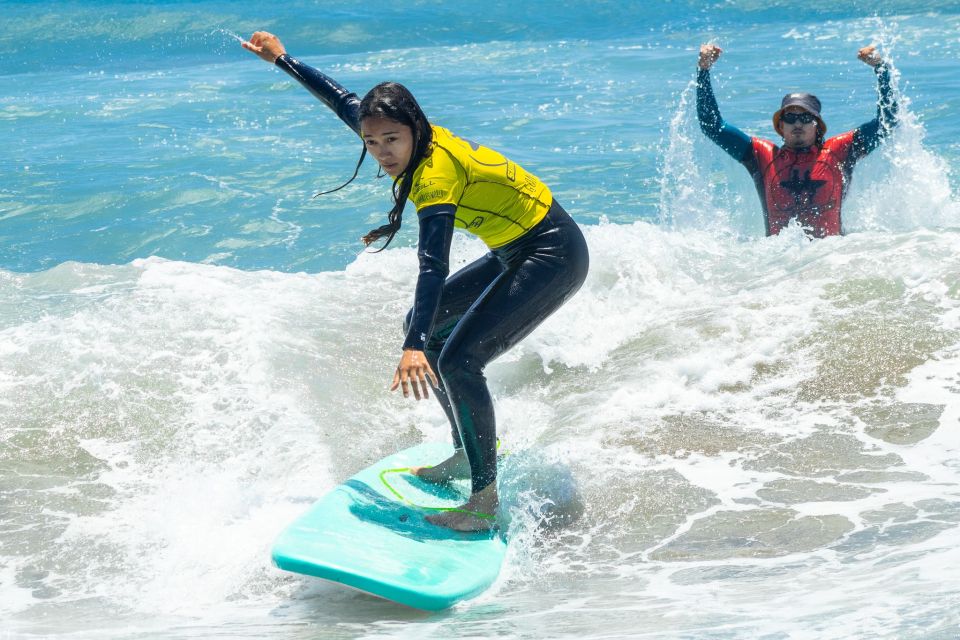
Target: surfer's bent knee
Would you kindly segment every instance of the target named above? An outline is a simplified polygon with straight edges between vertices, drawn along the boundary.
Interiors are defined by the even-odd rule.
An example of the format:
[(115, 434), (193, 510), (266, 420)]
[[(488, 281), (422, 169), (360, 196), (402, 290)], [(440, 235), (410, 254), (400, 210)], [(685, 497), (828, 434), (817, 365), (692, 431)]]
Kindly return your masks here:
[(466, 364), (467, 360), (459, 350), (445, 347), (440, 353), (437, 360), (437, 373), (446, 385), (451, 378), (466, 371)]

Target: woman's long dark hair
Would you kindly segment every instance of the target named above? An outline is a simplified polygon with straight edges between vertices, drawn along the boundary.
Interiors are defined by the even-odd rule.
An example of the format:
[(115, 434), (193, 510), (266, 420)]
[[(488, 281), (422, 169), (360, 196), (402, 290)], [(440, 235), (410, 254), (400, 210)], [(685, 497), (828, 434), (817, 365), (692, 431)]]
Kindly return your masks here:
[(409, 90), (403, 85), (393, 82), (383, 82), (371, 89), (362, 100), (358, 112), (360, 122), (367, 118), (385, 118), (407, 126), (411, 129), (413, 137), (413, 151), (408, 164), (396, 179), (393, 186), (393, 196), (394, 204), (388, 215), (388, 223), (370, 231), (363, 238), (363, 242), (368, 245), (384, 237), (388, 239), (378, 251), (387, 247), (401, 227), (403, 209), (413, 187), (413, 175), (422, 159), (428, 154), (432, 140), (432, 132), (430, 124), (418, 103)]

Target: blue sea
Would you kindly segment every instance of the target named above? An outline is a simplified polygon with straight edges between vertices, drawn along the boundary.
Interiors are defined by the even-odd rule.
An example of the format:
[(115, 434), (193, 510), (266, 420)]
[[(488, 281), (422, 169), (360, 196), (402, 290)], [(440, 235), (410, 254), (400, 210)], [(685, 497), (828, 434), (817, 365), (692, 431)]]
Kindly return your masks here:
[[(960, 637), (960, 85), (960, 5), (954, 0), (826, 1), (692, 0), (652, 3), (589, 0), (240, 3), (221, 0), (0, 2), (0, 506), (0, 638), (153, 639), (182, 638), (412, 638), (950, 639)], [(353, 185), (314, 199), (349, 179), (361, 151), (359, 141), (336, 117), (288, 77), (239, 47), (255, 29), (278, 33), (290, 52), (361, 94), (387, 78), (409, 85), (432, 121), (502, 152), (542, 178), (585, 230), (592, 270), (579, 295), (488, 370), (503, 444), (568, 467), (578, 484), (586, 513), (561, 531), (539, 527), (536, 505), (515, 503), (507, 562), (491, 590), (444, 613), (420, 612), (272, 567), (268, 550), (279, 531), (320, 496), (363, 467), (404, 447), (449, 436), (440, 408), (387, 393), (417, 275), (413, 208), (394, 244), (382, 253), (365, 252), (358, 238), (385, 219), (391, 188), (369, 158)], [(695, 118), (695, 64), (702, 41), (725, 49), (712, 74), (722, 114), (749, 134), (774, 137), (770, 116), (788, 90), (818, 94), (830, 133), (845, 132), (874, 117), (875, 75), (855, 57), (858, 48), (874, 42), (893, 66), (903, 122), (888, 141), (858, 165), (844, 209), (846, 236), (810, 242), (797, 227), (766, 239), (758, 199), (748, 173), (701, 135)], [(476, 239), (457, 233), (452, 260), (459, 267), (485, 251)]]

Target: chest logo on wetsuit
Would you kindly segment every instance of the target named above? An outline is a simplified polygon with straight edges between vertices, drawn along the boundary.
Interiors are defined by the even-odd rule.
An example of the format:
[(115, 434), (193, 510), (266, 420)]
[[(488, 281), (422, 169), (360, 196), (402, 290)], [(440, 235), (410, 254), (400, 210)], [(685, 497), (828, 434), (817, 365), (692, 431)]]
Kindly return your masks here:
[(780, 170), (775, 177), (772, 185), (771, 203), (776, 210), (798, 217), (816, 216), (832, 209), (838, 204), (835, 190), (836, 180), (843, 180), (834, 167), (819, 160), (811, 166), (804, 167), (788, 166)]
[(828, 181), (824, 180), (811, 180), (810, 174), (810, 170), (805, 171), (802, 181), (800, 178), (800, 170), (793, 169), (789, 180), (780, 181), (780, 186), (793, 194), (795, 206), (801, 206), (806, 203), (815, 200), (816, 192)]

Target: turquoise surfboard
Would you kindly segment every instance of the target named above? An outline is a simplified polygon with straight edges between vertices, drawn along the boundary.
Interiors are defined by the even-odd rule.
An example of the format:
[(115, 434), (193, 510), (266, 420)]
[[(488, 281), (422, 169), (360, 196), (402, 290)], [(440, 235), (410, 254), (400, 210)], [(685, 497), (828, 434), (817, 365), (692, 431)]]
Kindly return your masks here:
[(273, 562), (281, 569), (335, 582), (418, 609), (440, 610), (481, 593), (493, 583), (499, 573), (506, 551), (506, 545), (499, 533), (461, 533), (431, 524), (425, 518), (441, 509), (460, 506), (466, 499), (469, 489), (466, 482), (462, 487), (439, 486), (424, 482), (400, 469), (437, 464), (453, 453), (452, 445), (443, 443), (425, 443), (392, 455), (357, 473), (312, 505), (310, 509), (281, 532), (272, 549)]

